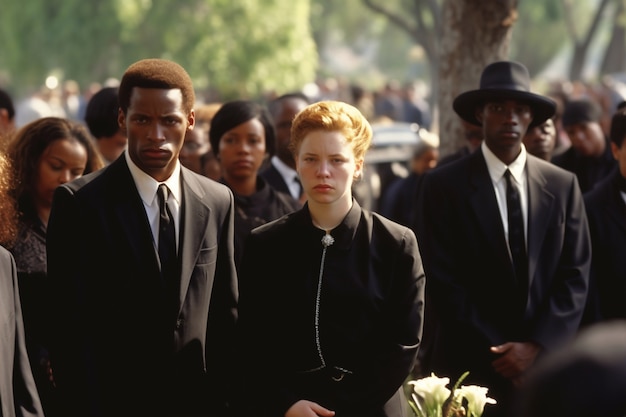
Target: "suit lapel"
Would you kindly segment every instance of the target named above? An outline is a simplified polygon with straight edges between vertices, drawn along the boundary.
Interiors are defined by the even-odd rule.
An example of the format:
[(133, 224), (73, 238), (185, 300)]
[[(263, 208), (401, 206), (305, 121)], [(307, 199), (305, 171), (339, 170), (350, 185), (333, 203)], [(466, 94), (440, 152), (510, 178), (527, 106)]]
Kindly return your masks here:
[(512, 265), (507, 243), (504, 234), (504, 228), (501, 219), (500, 211), (498, 207), (494, 189), (481, 148), (480, 148), (469, 157), (469, 179), (472, 189), (469, 199), (474, 215), (479, 224), (479, 229), (485, 233), (486, 240), (491, 246), (491, 251), (504, 260)]
[[(141, 266), (152, 268), (151, 275), (160, 276), (160, 268), (157, 248), (153, 238), (148, 219), (141, 199), (127, 164), (125, 158), (119, 158), (108, 167), (111, 173), (107, 189), (109, 197), (105, 200), (111, 202), (113, 211), (125, 234), (133, 253), (133, 258), (138, 259)], [(153, 246), (152, 256), (146, 258), (145, 247)]]
[(210, 213), (210, 208), (201, 200), (206, 192), (199, 184), (195, 178), (188, 172), (186, 168), (181, 167), (181, 173), (183, 196), (183, 209), (180, 236), (180, 245), (179, 252), (181, 259), (181, 281), (179, 297), (179, 306), (182, 307), (189, 285), (194, 266), (203, 240), (208, 230), (208, 224)]
[(533, 278), (537, 267), (537, 263), (541, 257), (541, 250), (545, 236), (549, 221), (552, 217), (551, 213), (553, 208), (554, 200), (554, 195), (545, 188), (547, 182), (540, 169), (537, 162), (530, 155), (527, 160), (528, 200), (528, 243), (529, 275), (529, 286), (532, 285)]

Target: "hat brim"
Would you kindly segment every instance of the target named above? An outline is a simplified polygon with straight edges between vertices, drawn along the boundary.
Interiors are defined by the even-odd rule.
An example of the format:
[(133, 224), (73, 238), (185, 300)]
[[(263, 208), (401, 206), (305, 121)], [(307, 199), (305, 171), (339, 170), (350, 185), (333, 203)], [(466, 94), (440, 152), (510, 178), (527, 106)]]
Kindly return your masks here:
[(476, 117), (476, 109), (486, 101), (508, 99), (517, 100), (527, 103), (531, 106), (533, 113), (533, 119), (529, 126), (529, 129), (541, 124), (554, 115), (556, 110), (556, 104), (552, 99), (536, 94), (524, 91), (505, 90), (497, 89), (484, 89), (465, 92), (456, 97), (453, 103), (453, 108), (460, 117), (467, 122), (479, 126), (483, 125)]

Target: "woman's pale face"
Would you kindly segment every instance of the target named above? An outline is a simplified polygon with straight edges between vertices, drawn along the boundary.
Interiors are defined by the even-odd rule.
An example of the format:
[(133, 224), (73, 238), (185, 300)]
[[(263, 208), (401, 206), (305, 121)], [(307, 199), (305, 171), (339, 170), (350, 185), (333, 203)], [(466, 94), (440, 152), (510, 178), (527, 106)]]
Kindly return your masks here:
[(309, 200), (323, 204), (330, 204), (340, 201), (351, 201), (352, 197), (351, 187), (355, 177), (360, 176), (363, 160), (355, 160), (353, 149), (341, 132), (337, 131), (313, 131), (306, 136), (300, 146), (297, 156), (297, 168), (303, 188)]
[(51, 207), (53, 195), (55, 190), (58, 186), (82, 176), (86, 168), (87, 164), (88, 156), (86, 148), (79, 142), (75, 140), (63, 139), (52, 141), (43, 153), (38, 162), (38, 171), (34, 188), (35, 193), (34, 198), (36, 206), (47, 208)]
[(256, 177), (257, 173), (261, 166), (266, 156), (265, 128), (261, 122), (256, 118), (243, 123), (224, 133), (219, 142), (219, 157), (225, 179), (244, 179), (252, 176)]

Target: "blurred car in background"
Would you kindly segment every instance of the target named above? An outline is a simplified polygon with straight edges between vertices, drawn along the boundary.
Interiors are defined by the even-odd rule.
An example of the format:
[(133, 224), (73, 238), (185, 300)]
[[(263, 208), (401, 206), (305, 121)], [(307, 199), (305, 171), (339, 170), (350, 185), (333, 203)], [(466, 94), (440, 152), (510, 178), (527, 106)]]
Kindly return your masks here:
[(408, 176), (410, 169), (409, 165), (415, 148), (420, 142), (426, 140), (438, 143), (438, 137), (415, 123), (407, 123), (393, 122), (395, 123), (372, 124), (373, 134), (372, 144), (365, 157), (365, 166), (362, 179), (354, 183), (353, 190), (355, 197), (361, 206), (372, 211), (377, 211), (379, 200), (386, 186), (396, 179)]

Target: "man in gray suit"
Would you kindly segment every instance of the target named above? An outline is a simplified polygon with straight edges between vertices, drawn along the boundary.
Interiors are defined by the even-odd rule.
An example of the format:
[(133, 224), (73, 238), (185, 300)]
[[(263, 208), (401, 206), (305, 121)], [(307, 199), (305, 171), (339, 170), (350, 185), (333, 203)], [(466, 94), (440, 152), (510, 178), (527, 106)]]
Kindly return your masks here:
[[(64, 397), (67, 416), (222, 416), (226, 414), (232, 335), (236, 320), (238, 295), (233, 255), (233, 196), (227, 187), (182, 167), (178, 159), (186, 132), (195, 126), (194, 93), (190, 77), (179, 64), (162, 59), (145, 59), (135, 63), (126, 70), (119, 87), (119, 124), (129, 137), (127, 150), (106, 168), (56, 189), (48, 228), (48, 273), (54, 289), (54, 330), (51, 358), (57, 385)], [(163, 217), (173, 222), (172, 253), (166, 256), (162, 252)], [(160, 190), (162, 185), (167, 187), (163, 196)]]
[(587, 294), (591, 253), (588, 225), (582, 195), (575, 175), (527, 153), (522, 142), (527, 129), (542, 123), (553, 115), (556, 104), (548, 98), (531, 92), (529, 72), (521, 63), (503, 61), (488, 65), (482, 73), (479, 89), (466, 92), (458, 96), (453, 103), (454, 109), (461, 118), (482, 128), (484, 139), (479, 149), (469, 156), (425, 174), (418, 213), (417, 234), (428, 279), (426, 303), (433, 312), (425, 320), (435, 320), (436, 338), (426, 370), (455, 380), (465, 371), (471, 372), (465, 383), (485, 386), (498, 405), (485, 409), (484, 416), (509, 416), (511, 396), (539, 355), (551, 350), (573, 337), (578, 330)]
[(43, 417), (43, 412), (27, 354), (22, 313), (18, 287), (17, 271), (14, 259), (8, 250), (0, 245), (0, 385), (0, 416), (7, 417), (23, 416), (28, 417)]

